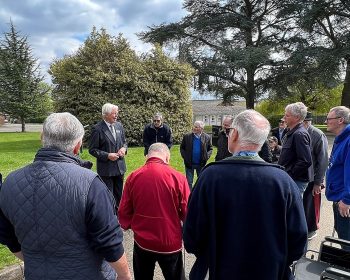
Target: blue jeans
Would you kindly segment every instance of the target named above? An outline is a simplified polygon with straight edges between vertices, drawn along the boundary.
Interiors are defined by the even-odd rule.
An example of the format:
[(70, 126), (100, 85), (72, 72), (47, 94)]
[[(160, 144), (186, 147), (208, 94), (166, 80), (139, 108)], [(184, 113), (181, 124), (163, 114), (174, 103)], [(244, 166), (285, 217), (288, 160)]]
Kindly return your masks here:
[(295, 180), (294, 181), (297, 185), (302, 198), (303, 198), (303, 195), (308, 185), (308, 182), (301, 181)]
[[(339, 212), (338, 207), (338, 203), (333, 201), (334, 224), (334, 227), (338, 235), (338, 238), (350, 241), (350, 218), (348, 217), (342, 217)], [(350, 251), (350, 247), (348, 246), (342, 246), (345, 250)]]
[(197, 175), (197, 179), (198, 178), (201, 172), (202, 168), (200, 165), (192, 165), (192, 168), (189, 168), (185, 167), (186, 177), (191, 191), (192, 189), (194, 175), (194, 171), (196, 171)]

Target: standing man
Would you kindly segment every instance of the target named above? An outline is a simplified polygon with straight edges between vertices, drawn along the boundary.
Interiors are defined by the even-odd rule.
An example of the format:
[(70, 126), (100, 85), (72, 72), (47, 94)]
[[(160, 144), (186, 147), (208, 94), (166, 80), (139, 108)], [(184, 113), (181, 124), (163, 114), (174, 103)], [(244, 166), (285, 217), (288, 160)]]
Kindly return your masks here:
[(329, 201), (333, 201), (334, 222), (335, 222), (334, 228), (337, 232), (339, 238), (347, 240), (350, 240), (350, 124), (350, 109), (344, 106), (338, 106), (331, 109), (325, 122), (327, 125), (327, 131), (328, 131), (336, 135), (333, 146), (326, 175), (326, 196)]
[(118, 208), (122, 194), (124, 174), (126, 171), (126, 166), (124, 157), (127, 151), (127, 142), (126, 142), (124, 129), (121, 123), (117, 121), (118, 113), (118, 106), (108, 103), (107, 103), (102, 106), (102, 116), (103, 120), (96, 124), (92, 129), (89, 148), (89, 153), (93, 156), (97, 158), (97, 172), (113, 194), (116, 204), (116, 208)]
[(187, 211), (187, 203), (189, 195), (189, 189), (185, 177), (179, 172), (169, 166), (170, 152), (167, 146), (162, 143), (155, 143), (150, 146), (148, 151), (146, 164), (142, 167), (132, 173), (128, 178), (126, 182), (119, 210), (118, 215), (122, 228), (127, 229), (133, 229), (135, 242), (134, 242), (133, 265), (135, 279), (152, 280), (153, 278), (155, 263), (158, 262), (161, 269), (166, 280), (179, 280), (184, 279), (184, 273), (182, 257), (182, 227), (180, 223), (184, 221)]
[(169, 151), (173, 144), (171, 128), (169, 126), (163, 123), (163, 119), (162, 114), (158, 113), (156, 113), (153, 117), (153, 123), (147, 124), (144, 129), (143, 136), (143, 142), (145, 150), (144, 151), (144, 155), (147, 155), (149, 147), (154, 143), (160, 142), (166, 144), (169, 149)]
[(320, 214), (321, 200), (321, 186), (323, 185), (325, 173), (327, 169), (328, 163), (328, 143), (327, 139), (325, 135), (321, 130), (317, 128), (312, 125), (312, 114), (308, 112), (303, 124), (307, 130), (310, 136), (311, 142), (312, 163), (311, 174), (311, 181), (308, 185), (306, 189), (303, 197), (303, 201), (306, 219), (308, 227), (308, 239), (310, 240), (316, 236), (318, 232), (316, 232), (319, 227)]
[(84, 128), (77, 118), (69, 113), (54, 113), (47, 117), (43, 125), (42, 140), (42, 148), (38, 151), (32, 164), (11, 173), (6, 179), (0, 191), (0, 242), (9, 247), (10, 251), (24, 261), (24, 275), (26, 280), (49, 279), (101, 280), (105, 279), (112, 280), (116, 279), (114, 269), (117, 273), (117, 279), (132, 279), (129, 270), (122, 243), (123, 239), (123, 234), (118, 222), (113, 205), (113, 197), (96, 173), (82, 167), (83, 163), (77, 156), (81, 145), (84, 132)]
[(302, 197), (310, 179), (309, 170), (312, 164), (311, 147), (311, 142), (310, 137), (303, 125), (303, 122), (307, 113), (307, 107), (301, 102), (296, 103), (293, 103), (286, 106), (284, 119), (288, 129), (288, 131), (284, 136), (282, 142), (282, 148), (278, 164), (284, 167), (286, 171), (292, 178), (298, 186)]
[(206, 163), (210, 157), (212, 153), (212, 149), (211, 139), (209, 135), (203, 132), (204, 128), (204, 123), (201, 121), (195, 121), (193, 128), (193, 132), (184, 135), (180, 147), (180, 152), (182, 157), (184, 161), (186, 176), (190, 189), (192, 189), (193, 179), (194, 175), (194, 171), (196, 171), (198, 177)]
[(275, 136), (278, 140), (278, 145), (282, 146), (282, 139), (285, 133), (286, 125), (284, 120), (283, 118), (279, 120), (279, 122), (278, 127), (276, 127), (271, 130), (272, 136)]
[(222, 129), (219, 134), (218, 136), (217, 145), (217, 153), (214, 161), (218, 161), (226, 158), (231, 156), (232, 155), (228, 150), (228, 137), (233, 120), (233, 116), (229, 115), (223, 118), (222, 125)]
[(295, 183), (278, 165), (273, 165), (265, 162), (258, 156), (258, 152), (265, 141), (270, 130), (269, 122), (259, 113), (253, 110), (246, 110), (237, 115), (233, 122), (228, 141), (229, 149), (233, 156), (221, 161), (209, 164), (203, 171), (192, 194), (184, 227), (184, 243), (186, 250), (196, 255), (196, 261), (190, 273), (190, 280), (205, 279), (206, 275), (211, 279), (248, 279), (271, 280), (291, 279), (290, 265), (301, 257), (305, 251), (307, 240), (307, 230), (301, 198)]

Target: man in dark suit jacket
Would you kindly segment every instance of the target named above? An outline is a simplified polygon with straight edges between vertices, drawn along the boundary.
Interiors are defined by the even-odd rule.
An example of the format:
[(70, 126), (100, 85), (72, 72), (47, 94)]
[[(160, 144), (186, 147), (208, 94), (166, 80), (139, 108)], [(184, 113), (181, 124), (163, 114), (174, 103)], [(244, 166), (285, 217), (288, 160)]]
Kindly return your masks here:
[(109, 103), (105, 103), (102, 108), (102, 114), (103, 120), (96, 124), (92, 129), (89, 148), (89, 153), (97, 158), (97, 172), (110, 190), (112, 192), (116, 202), (116, 207), (118, 208), (122, 193), (124, 174), (126, 171), (126, 166), (124, 157), (127, 151), (127, 143), (125, 137), (124, 129), (121, 123), (117, 122), (118, 112), (118, 106)]
[(271, 131), (272, 136), (276, 137), (278, 141), (278, 145), (282, 146), (282, 139), (286, 132), (286, 126), (285, 121), (283, 118), (279, 120), (279, 124), (278, 127), (273, 128)]
[(192, 189), (193, 180), (194, 174), (195, 169), (198, 177), (202, 169), (205, 165), (211, 155), (213, 150), (210, 136), (203, 132), (204, 127), (204, 123), (201, 121), (196, 121), (193, 128), (193, 132), (184, 135), (182, 142), (180, 146), (180, 152), (182, 157), (184, 161), (185, 166), (186, 176), (190, 189)]

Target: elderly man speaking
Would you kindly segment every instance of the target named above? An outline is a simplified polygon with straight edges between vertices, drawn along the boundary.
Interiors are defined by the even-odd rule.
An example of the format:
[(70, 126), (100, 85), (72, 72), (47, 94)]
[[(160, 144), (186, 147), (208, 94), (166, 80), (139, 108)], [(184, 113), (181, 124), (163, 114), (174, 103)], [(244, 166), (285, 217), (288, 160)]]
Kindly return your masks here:
[(43, 147), (36, 154), (34, 162), (25, 167), (12, 172), (6, 179), (0, 191), (0, 243), (7, 245), (16, 256), (23, 260), (25, 269), (24, 274), (26, 280), (49, 279), (100, 280), (106, 279), (111, 280), (116, 279), (114, 269), (118, 274), (117, 279), (131, 279), (122, 243), (123, 235), (112, 205), (113, 197), (96, 173), (82, 167), (83, 163), (76, 155), (81, 147), (84, 130), (78, 119), (69, 113), (54, 113), (47, 117), (43, 125), (42, 141)]
[(280, 166), (266, 163), (258, 156), (258, 152), (265, 141), (270, 130), (269, 122), (260, 114), (253, 110), (246, 110), (237, 115), (233, 122), (227, 145), (233, 157), (210, 164), (203, 170), (190, 199), (187, 217), (184, 227), (184, 244), (187, 251), (194, 254), (197, 258), (190, 274), (190, 279), (203, 279), (209, 275), (209, 279), (272, 280), (292, 279), (289, 266), (303, 255), (307, 241), (307, 229), (301, 197), (296, 184)]

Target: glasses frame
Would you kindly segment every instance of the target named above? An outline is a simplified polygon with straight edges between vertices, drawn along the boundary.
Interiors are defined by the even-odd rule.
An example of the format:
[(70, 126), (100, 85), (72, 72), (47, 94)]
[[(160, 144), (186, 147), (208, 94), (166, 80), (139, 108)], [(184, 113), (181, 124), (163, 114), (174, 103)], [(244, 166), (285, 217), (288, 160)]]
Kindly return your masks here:
[(328, 120), (339, 119), (343, 117), (341, 117), (334, 117), (330, 118), (326, 118), (326, 122), (330, 121)]

